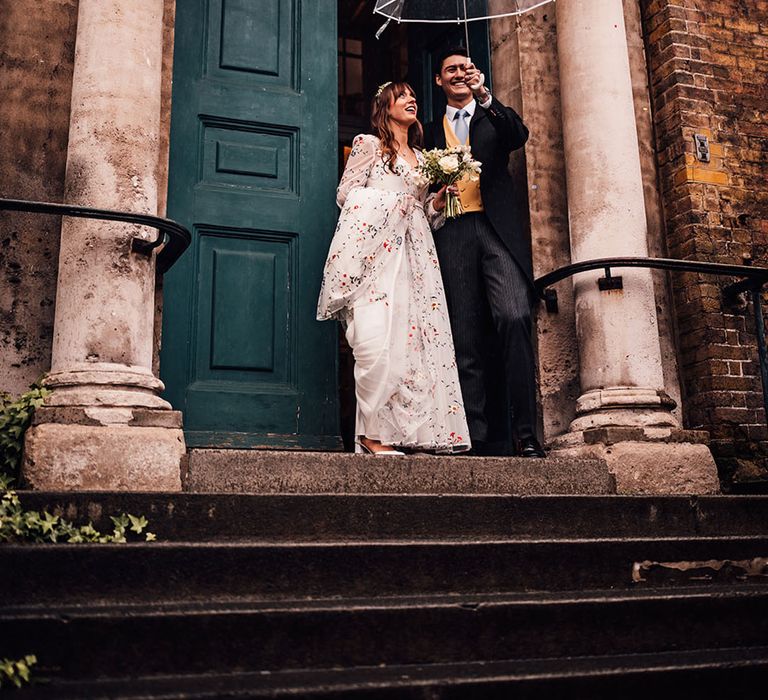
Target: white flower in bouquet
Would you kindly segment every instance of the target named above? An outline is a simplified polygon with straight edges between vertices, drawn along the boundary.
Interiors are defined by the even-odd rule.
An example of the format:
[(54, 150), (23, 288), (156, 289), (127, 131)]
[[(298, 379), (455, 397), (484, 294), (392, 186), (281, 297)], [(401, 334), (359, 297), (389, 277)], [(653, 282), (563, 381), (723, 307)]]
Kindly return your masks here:
[(439, 159), (438, 164), (440, 166), (444, 173), (448, 174), (455, 173), (460, 167), (458, 158), (456, 154), (452, 154), (443, 156)]
[[(427, 184), (452, 185), (466, 177), (471, 181), (477, 181), (481, 172), (481, 163), (473, 159), (470, 147), (465, 145), (458, 145), (453, 147), (444, 149), (433, 149), (423, 153), (424, 159), (423, 163), (419, 168), (420, 183), (426, 181)], [(454, 218), (464, 212), (458, 195), (446, 192), (445, 214), (446, 218)]]

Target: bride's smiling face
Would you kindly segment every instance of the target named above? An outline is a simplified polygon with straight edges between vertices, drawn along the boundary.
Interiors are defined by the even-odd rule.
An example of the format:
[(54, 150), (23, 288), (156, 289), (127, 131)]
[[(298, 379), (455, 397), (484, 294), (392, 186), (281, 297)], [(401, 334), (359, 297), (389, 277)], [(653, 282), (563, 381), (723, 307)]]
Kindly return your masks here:
[(417, 112), (418, 110), (415, 96), (411, 91), (406, 88), (390, 102), (389, 109), (389, 119), (400, 123), (408, 127), (417, 120)]

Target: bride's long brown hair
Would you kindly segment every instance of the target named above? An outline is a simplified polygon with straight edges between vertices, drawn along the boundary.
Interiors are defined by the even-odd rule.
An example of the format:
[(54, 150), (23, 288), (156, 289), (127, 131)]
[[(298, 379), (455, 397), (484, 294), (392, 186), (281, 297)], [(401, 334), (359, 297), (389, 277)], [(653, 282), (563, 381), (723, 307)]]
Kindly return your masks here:
[[(395, 136), (389, 124), (389, 107), (403, 92), (408, 91), (415, 97), (415, 92), (407, 82), (392, 82), (387, 85), (373, 98), (371, 114), (371, 127), (380, 140), (384, 163), (392, 171), (397, 154)], [(421, 149), (423, 142), (423, 131), (421, 123), (417, 120), (408, 128), (408, 146), (412, 149)]]

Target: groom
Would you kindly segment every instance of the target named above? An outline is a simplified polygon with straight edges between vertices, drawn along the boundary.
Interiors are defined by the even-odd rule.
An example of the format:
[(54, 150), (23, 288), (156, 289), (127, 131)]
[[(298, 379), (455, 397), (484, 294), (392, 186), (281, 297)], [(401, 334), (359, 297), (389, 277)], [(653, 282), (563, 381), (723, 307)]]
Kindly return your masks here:
[(536, 437), (536, 395), (535, 366), (532, 342), (531, 309), (534, 299), (531, 253), (522, 228), (516, 220), (513, 205), (513, 183), (507, 169), (510, 152), (520, 148), (527, 142), (528, 130), (515, 111), (499, 102), (484, 86), (484, 77), (469, 60), (464, 48), (452, 48), (437, 57), (435, 81), (445, 94), (448, 102), (445, 115), (425, 126), (424, 137), (426, 149), (466, 144), (470, 146), (474, 158), (483, 164), (479, 183), (461, 182), (458, 187), (465, 214), (448, 222), (434, 234), (447, 299), (463, 397), (474, 453), (489, 454), (489, 417), (487, 413), (486, 390), (497, 378), (488, 376), (488, 317), (492, 322), (500, 343), (507, 391), (512, 410), (512, 427), (518, 442), (518, 454), (524, 457), (545, 457), (544, 452)]

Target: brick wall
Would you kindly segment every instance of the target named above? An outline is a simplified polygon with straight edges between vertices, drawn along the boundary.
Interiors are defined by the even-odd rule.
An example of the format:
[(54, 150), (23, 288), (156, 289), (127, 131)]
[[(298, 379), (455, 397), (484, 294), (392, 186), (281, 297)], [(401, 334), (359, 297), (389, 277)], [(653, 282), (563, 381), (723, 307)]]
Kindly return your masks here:
[[(644, 23), (656, 133), (656, 145), (670, 257), (740, 264), (749, 260), (768, 267), (768, 0), (640, 0)], [(720, 288), (727, 280), (688, 274), (673, 277), (673, 293), (678, 330), (686, 428), (710, 430), (713, 450), (725, 484), (768, 478), (768, 434), (763, 408), (751, 305), (733, 309), (721, 303)], [(711, 146), (711, 161), (705, 164), (695, 157), (694, 133), (708, 136)]]

